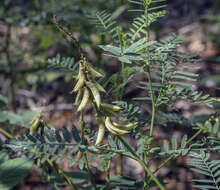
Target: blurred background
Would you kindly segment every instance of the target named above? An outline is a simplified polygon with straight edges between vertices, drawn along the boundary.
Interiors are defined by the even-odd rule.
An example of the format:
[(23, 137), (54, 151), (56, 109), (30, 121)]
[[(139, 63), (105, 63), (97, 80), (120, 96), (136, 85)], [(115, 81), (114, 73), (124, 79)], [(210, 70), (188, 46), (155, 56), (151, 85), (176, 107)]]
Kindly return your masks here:
[[(87, 54), (92, 64), (105, 72), (106, 76), (111, 76), (117, 69), (117, 60), (111, 59), (109, 65), (109, 59), (104, 56), (98, 45), (110, 43), (111, 39), (107, 36), (100, 35), (94, 26), (89, 23), (88, 14), (96, 11), (107, 10), (112, 12), (117, 21), (125, 28), (131, 24), (134, 13), (126, 10), (132, 8), (126, 0), (98, 0), (94, 1), (88, 0), (15, 0), (0, 0), (0, 95), (7, 97), (7, 105), (4, 110), (20, 113), (31, 109), (30, 114), (35, 114), (35, 111), (42, 111), (47, 120), (56, 128), (61, 128), (63, 125), (70, 126), (73, 121), (77, 127), (77, 114), (74, 104), (74, 95), (70, 93), (74, 83), (72, 73), (61, 69), (50, 68), (48, 60), (58, 55), (78, 61), (79, 58), (74, 48), (57, 29), (52, 22), (53, 15), (55, 15), (60, 23), (71, 31), (78, 40)], [(199, 54), (201, 58), (200, 69), (197, 71), (200, 77), (196, 84), (195, 89), (200, 89), (214, 97), (219, 97), (220, 91), (220, 0), (168, 0), (166, 8), (168, 14), (151, 27), (151, 38), (158, 40), (172, 33), (180, 34), (184, 36), (184, 42), (180, 48), (180, 51), (187, 52), (195, 52)], [(176, 160), (158, 174), (166, 178), (171, 182), (166, 187), (170, 190), (188, 190), (192, 189), (190, 183), (193, 176), (189, 170), (184, 164), (186, 160)], [(54, 188), (41, 182), (41, 173), (38, 169), (34, 169), (25, 179), (22, 183), (16, 186), (13, 190), (23, 190), (52, 189)], [(192, 105), (184, 101), (180, 101), (175, 104), (181, 110), (185, 117), (190, 117), (193, 115), (204, 115), (212, 113), (209, 109), (205, 108), (200, 105)], [(136, 176), (141, 176), (143, 171), (139, 168), (137, 164), (129, 160), (124, 160), (124, 164), (129, 164), (131, 168), (125, 168), (123, 172), (127, 175)], [(130, 100), (134, 93), (132, 88), (126, 92), (123, 100)], [(159, 131), (158, 138), (162, 137), (166, 135), (166, 131)], [(89, 114), (91, 110), (87, 109), (87, 121), (92, 123)], [(10, 130), (15, 134), (21, 129), (17, 127)], [(0, 126), (4, 127), (4, 120), (0, 118)], [(182, 135), (181, 130), (177, 130), (176, 135)], [(98, 178), (103, 179), (101, 172)], [(114, 94), (111, 95), (112, 99), (114, 99)], [(4, 140), (1, 135), (0, 140)]]

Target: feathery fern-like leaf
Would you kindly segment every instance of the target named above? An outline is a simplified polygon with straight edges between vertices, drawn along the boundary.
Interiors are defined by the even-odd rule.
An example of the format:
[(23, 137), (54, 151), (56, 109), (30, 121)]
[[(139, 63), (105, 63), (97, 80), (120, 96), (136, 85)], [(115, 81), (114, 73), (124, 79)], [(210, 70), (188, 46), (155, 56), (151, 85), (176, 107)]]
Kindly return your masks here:
[(61, 57), (60, 54), (57, 54), (56, 57), (49, 59), (48, 58), (49, 66), (50, 67), (59, 67), (64, 68), (71, 71), (76, 71), (77, 67), (78, 67), (78, 63), (75, 62), (74, 58), (69, 57), (65, 58), (66, 57)]
[(192, 166), (191, 170), (197, 173), (204, 175), (207, 178), (205, 179), (196, 179), (192, 180), (197, 183), (193, 187), (204, 190), (214, 189), (219, 190), (220, 188), (219, 184), (220, 180), (220, 161), (218, 160), (209, 160), (210, 158), (210, 154), (205, 152), (206, 151), (200, 151), (200, 153), (192, 152), (190, 154), (190, 158), (188, 162), (190, 166)]
[(116, 27), (117, 29), (116, 22), (112, 17), (112, 14), (105, 10), (104, 11), (98, 12), (98, 11), (93, 13), (89, 15), (88, 16), (89, 22), (94, 25), (95, 25), (98, 30), (102, 35), (106, 34), (110, 34), (113, 39), (115, 39), (117, 38), (117, 34)]
[[(9, 148), (10, 148), (15, 151), (20, 152), (27, 155), (30, 158), (36, 159), (40, 159), (41, 163), (43, 163), (48, 159), (52, 160), (50, 161), (55, 161), (62, 162), (67, 159), (70, 160), (70, 165), (74, 164), (76, 158), (72, 156), (77, 153), (78, 149), (81, 148), (81, 150), (85, 151), (85, 150), (80, 144), (81, 140), (79, 136), (78, 132), (75, 126), (73, 126), (71, 132), (65, 127), (62, 128), (62, 136), (59, 131), (54, 128), (44, 128), (44, 135), (40, 134), (41, 133), (36, 132), (32, 135), (27, 131), (25, 136), (27, 137), (13, 140), (8, 144), (4, 145)], [(73, 138), (74, 139), (76, 143), (72, 143)]]

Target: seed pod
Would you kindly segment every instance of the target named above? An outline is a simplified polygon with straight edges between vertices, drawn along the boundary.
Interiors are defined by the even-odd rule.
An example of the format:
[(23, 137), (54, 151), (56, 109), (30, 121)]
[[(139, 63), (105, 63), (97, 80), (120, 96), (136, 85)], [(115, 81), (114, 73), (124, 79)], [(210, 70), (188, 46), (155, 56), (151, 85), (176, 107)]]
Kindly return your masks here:
[(110, 118), (108, 117), (106, 117), (105, 124), (105, 125), (109, 130), (110, 128), (110, 132), (112, 132), (112, 131), (116, 133), (116, 134), (123, 135), (129, 133), (130, 131), (120, 129), (114, 126), (111, 122)]
[(88, 103), (90, 95), (89, 92), (90, 91), (86, 88), (84, 88), (82, 100), (77, 110), (78, 112), (83, 111)]
[(102, 103), (101, 106), (103, 109), (107, 109), (113, 111), (118, 111), (122, 109), (118, 106), (110, 104)]
[(111, 129), (113, 128), (109, 127), (110, 124), (108, 122), (107, 124), (105, 120), (105, 127), (113, 134), (117, 135), (117, 133), (113, 130)]
[(39, 115), (35, 120), (31, 126), (30, 130), (30, 134), (33, 135), (35, 131), (36, 131), (40, 124), (41, 120), (41, 115)]
[(93, 77), (102, 77), (104, 76), (93, 68), (92, 67), (89, 63), (87, 66), (88, 68), (89, 73), (90, 72)]
[(96, 82), (94, 82), (95, 85), (100, 92), (102, 92), (106, 93), (105, 89), (98, 83)]
[(103, 114), (104, 115), (110, 117), (118, 117), (119, 115), (110, 109), (106, 109), (106, 108), (102, 106), (102, 105), (101, 103), (100, 110)]
[(85, 67), (82, 60), (81, 60), (79, 64), (79, 71), (77, 77), (77, 79), (79, 79), (81, 74), (84, 73), (85, 69)]
[(86, 82), (86, 84), (89, 88), (90, 89), (93, 96), (96, 104), (99, 109), (101, 102), (101, 98), (100, 93), (98, 89), (94, 83), (90, 82)]
[(119, 124), (115, 122), (113, 122), (113, 124), (116, 128), (124, 130), (128, 130), (128, 131), (135, 127), (135, 125), (136, 127), (138, 123), (137, 122), (133, 123), (130, 123), (125, 125)]
[(103, 122), (98, 121), (98, 126), (99, 130), (98, 128), (98, 133), (95, 145), (97, 145), (101, 143), (104, 137), (105, 131), (105, 127)]
[(84, 73), (81, 73), (77, 82), (73, 90), (73, 92), (75, 92), (82, 88), (84, 86), (85, 82), (85, 80), (86, 78)]
[(32, 126), (37, 119), (42, 118), (42, 113), (41, 112), (35, 116), (29, 123), (30, 126)]
[(77, 94), (75, 101), (75, 105), (79, 105), (82, 99), (83, 95), (83, 89), (80, 89)]
[(39, 157), (37, 160), (37, 164), (36, 164), (38, 168), (41, 168), (42, 167), (41, 163), (41, 159)]

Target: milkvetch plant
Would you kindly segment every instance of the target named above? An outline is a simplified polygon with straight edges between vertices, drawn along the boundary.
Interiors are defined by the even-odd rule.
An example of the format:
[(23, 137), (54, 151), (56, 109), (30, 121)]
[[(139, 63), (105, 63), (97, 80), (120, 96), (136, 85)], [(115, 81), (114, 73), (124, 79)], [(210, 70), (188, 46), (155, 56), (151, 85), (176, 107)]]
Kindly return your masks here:
[[(47, 176), (46, 181), (52, 184), (58, 189), (60, 185), (69, 184), (73, 190), (80, 189), (150, 189), (154, 187), (164, 190), (166, 184), (164, 180), (157, 177), (157, 172), (170, 161), (180, 156), (191, 155), (190, 163), (196, 171), (212, 178), (208, 181), (196, 181), (203, 184), (196, 187), (203, 189), (214, 187), (218, 189), (219, 175), (217, 171), (220, 167), (219, 162), (208, 161), (211, 152), (210, 145), (215, 151), (219, 151), (219, 122), (217, 114), (212, 114), (206, 122), (197, 122), (183, 117), (173, 103), (178, 100), (187, 100), (193, 103), (201, 103), (211, 106), (218, 100), (205, 95), (201, 92), (192, 90), (192, 86), (198, 76), (195, 72), (198, 67), (198, 60), (196, 55), (179, 52), (178, 48), (183, 40), (181, 36), (171, 35), (159, 41), (150, 41), (150, 28), (157, 19), (165, 15), (164, 6), (164, 0), (128, 0), (140, 15), (134, 18), (133, 22), (126, 30), (117, 24), (112, 15), (106, 11), (91, 13), (88, 18), (91, 24), (95, 24), (101, 35), (110, 36), (113, 40), (112, 44), (100, 45), (99, 47), (104, 50), (106, 55), (117, 60), (119, 64), (119, 71), (109, 77), (91, 62), (76, 38), (54, 18), (54, 24), (74, 46), (78, 54), (79, 60), (57, 57), (48, 60), (50, 65), (65, 68), (73, 73), (74, 83), (72, 93), (75, 99), (76, 111), (80, 116), (78, 127), (72, 126), (71, 130), (64, 126), (60, 132), (45, 121), (41, 113), (30, 122), (30, 127), (25, 136), (17, 139), (11, 139), (9, 143), (5, 143), (2, 147), (25, 156), (36, 161), (37, 166), (41, 168)], [(144, 171), (144, 177), (140, 179), (124, 176), (122, 170), (120, 176), (111, 176), (113, 158), (117, 155), (130, 158), (138, 162)], [(155, 127), (165, 127), (173, 124), (192, 128), (195, 132), (190, 138), (185, 133), (179, 142), (176, 137), (172, 137), (170, 142), (164, 139), (162, 149), (160, 144), (155, 143)], [(125, 101), (125, 92), (130, 83), (134, 84), (144, 96), (136, 97), (129, 101)], [(91, 116), (96, 124), (95, 128), (89, 128), (84, 118), (86, 109), (90, 104), (94, 111)], [(58, 162), (68, 161), (70, 167), (77, 165), (80, 170), (68, 173), (59, 168)], [(97, 182), (93, 168), (105, 173), (105, 183), (101, 184)], [(158, 157), (164, 159), (154, 170), (150, 169), (152, 161)], [(214, 138), (196, 139), (200, 134), (212, 135)], [(138, 147), (133, 146), (126, 137), (134, 138)], [(144, 77), (139, 82), (135, 79), (136, 72)], [(150, 109), (142, 110), (140, 104), (150, 105)], [(49, 173), (47, 168), (52, 168), (56, 173)], [(98, 166), (93, 165), (95, 161), (101, 162)], [(201, 153), (195, 153), (198, 149)], [(199, 165), (194, 161), (198, 160)]]

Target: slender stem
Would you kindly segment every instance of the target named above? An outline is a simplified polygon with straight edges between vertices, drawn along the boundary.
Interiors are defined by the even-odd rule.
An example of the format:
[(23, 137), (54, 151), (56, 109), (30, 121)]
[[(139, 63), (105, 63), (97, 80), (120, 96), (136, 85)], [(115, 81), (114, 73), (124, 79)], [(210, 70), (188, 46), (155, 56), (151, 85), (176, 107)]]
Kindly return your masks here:
[(54, 163), (49, 159), (47, 159), (47, 163), (53, 168), (55, 169), (60, 176), (64, 178), (66, 182), (70, 185), (73, 190), (77, 190), (77, 187), (75, 186), (67, 175)]
[(82, 155), (84, 156), (84, 160), (86, 165), (86, 169), (87, 168), (90, 180), (95, 189), (95, 190), (99, 190), (98, 189), (97, 187), (94, 179), (93, 176), (91, 169), (90, 169), (87, 157), (87, 154), (85, 153)]
[[(117, 157), (117, 162), (116, 171), (117, 175), (121, 176), (123, 172), (123, 166), (122, 162), (123, 156), (122, 154), (118, 154)], [(121, 62), (121, 70), (120, 74), (122, 79), (121, 83), (123, 84), (124, 82), (124, 80), (126, 76), (124, 76), (125, 63), (123, 62)], [(123, 85), (120, 91), (120, 88), (118, 92), (119, 93), (117, 97), (118, 97), (118, 101), (121, 101), (123, 97), (125, 88), (124, 87)], [(116, 136), (115, 141), (117, 142), (115, 142), (118, 147), (118, 139)]]
[[(165, 161), (161, 163), (158, 167), (153, 173), (156, 173), (157, 172), (163, 167), (171, 160), (175, 157), (175, 154), (174, 153), (170, 155)], [(191, 138), (187, 140), (186, 145), (193, 141), (202, 131), (202, 129), (201, 129), (195, 133)]]
[[(124, 82), (124, 74), (123, 73), (125, 68), (125, 64), (123, 61), (121, 64), (121, 74), (120, 72), (122, 79), (121, 83), (123, 84)], [(118, 95), (119, 99), (118, 97), (118, 101), (121, 101), (123, 97), (124, 92), (124, 88), (123, 85)]]
[(1, 127), (0, 129), (0, 133), (4, 134), (6, 136), (10, 139), (14, 137), (9, 133), (3, 129)]
[(165, 85), (165, 67), (166, 66), (162, 65), (162, 72), (161, 81), (161, 85), (162, 87), (160, 89), (157, 100), (156, 101), (156, 106), (158, 107), (160, 103), (159, 101), (160, 101), (161, 96), (163, 96), (163, 94), (164, 88), (163, 88)]
[(86, 144), (84, 135), (85, 133), (85, 125), (84, 118), (84, 114), (82, 111), (80, 114), (80, 120), (81, 134), (82, 144)]
[(146, 164), (141, 160), (132, 148), (122, 137), (118, 135), (118, 138), (123, 144), (127, 149), (134, 157), (144, 169), (146, 172), (158, 186), (161, 190), (165, 190), (165, 189), (161, 183), (159, 181), (154, 175), (148, 168)]
[[(91, 169), (90, 169), (87, 157), (87, 153), (85, 152), (84, 151), (83, 155), (85, 163), (89, 176), (91, 182), (95, 189), (96, 190), (97, 190), (97, 187), (94, 179), (93, 176)], [(82, 111), (80, 114), (80, 123), (81, 129), (82, 135), (81, 133), (82, 144), (86, 145), (85, 132), (85, 125), (84, 118), (84, 114)]]
[(16, 80), (15, 77), (14, 72), (15, 74), (15, 69), (13, 64), (11, 60), (10, 53), (10, 47), (11, 31), (11, 25), (9, 24), (7, 28), (6, 39), (6, 44), (5, 51), (6, 55), (7, 63), (9, 67), (9, 73), (11, 74), (10, 78), (11, 76), (11, 87), (10, 85), (11, 92), (11, 100), (13, 109), (15, 109), (15, 92), (14, 85)]
[[(149, 84), (149, 91), (151, 99), (152, 105), (152, 112), (150, 128), (150, 137), (153, 137), (153, 132), (155, 119), (156, 109), (157, 109), (156, 104), (155, 95), (153, 89), (151, 73), (150, 66), (150, 54), (149, 47), (146, 47), (147, 59), (146, 57), (145, 67), (147, 71), (147, 76)], [(150, 29), (148, 24), (149, 22), (148, 10), (149, 8), (150, 2), (149, 2), (145, 0), (143, 6), (144, 4), (145, 13), (144, 11), (145, 16), (146, 30), (146, 42), (147, 44), (150, 40)], [(144, 152), (144, 161), (147, 163), (149, 163), (149, 152)], [(144, 189), (148, 188), (147, 187), (147, 183), (146, 182), (148, 179), (148, 173), (145, 173), (145, 180)], [(150, 143), (149, 148), (150, 149), (152, 145)], [(146, 125), (148, 125), (147, 123)]]
[[(116, 172), (118, 176), (121, 176), (122, 174), (122, 159), (123, 155), (121, 154), (117, 154), (117, 159)], [(116, 145), (118, 149), (119, 147), (119, 142), (117, 136), (115, 136), (115, 140), (114, 138), (115, 142)]]
[(55, 189), (57, 190), (61, 190), (60, 189), (55, 182), (54, 184), (53, 184)]
[(150, 95), (152, 103), (152, 114), (151, 118), (150, 131), (150, 136), (153, 136), (153, 131), (155, 119), (156, 107), (155, 99), (155, 95), (153, 89), (152, 80), (150, 68), (149, 63), (147, 60), (146, 67), (147, 71), (147, 75), (149, 83)]
[(80, 54), (81, 59), (85, 58), (84, 52), (83, 51), (79, 43), (74, 36), (60, 25), (56, 19), (56, 16), (53, 17), (53, 22), (60, 31), (71, 39), (78, 52), (79, 56)]
[(156, 109), (156, 107), (155, 105), (152, 100), (152, 115), (151, 120), (150, 133), (151, 138), (153, 135), (153, 131), (155, 119)]
[[(150, 95), (152, 103), (152, 115), (150, 129), (150, 136), (153, 136), (153, 131), (155, 118), (156, 108), (155, 99), (155, 95), (153, 89), (151, 73), (150, 66), (150, 56), (149, 47), (146, 47), (147, 54), (146, 63), (145, 61), (145, 66), (147, 70), (147, 75), (149, 83)], [(150, 29), (148, 25), (148, 21), (149, 21), (148, 15), (149, 3), (146, 1), (144, 1), (145, 14), (146, 26), (147, 27), (146, 32), (146, 43), (148, 43), (150, 39)]]
[(108, 161), (108, 162), (106, 170), (106, 183), (107, 181), (106, 186), (107, 188), (105, 189), (110, 190), (110, 182), (111, 184), (110, 177), (110, 172), (112, 159), (111, 159), (109, 160)]
[(195, 133), (191, 138), (187, 140), (186, 145), (193, 141), (203, 130), (204, 129), (201, 129)]

